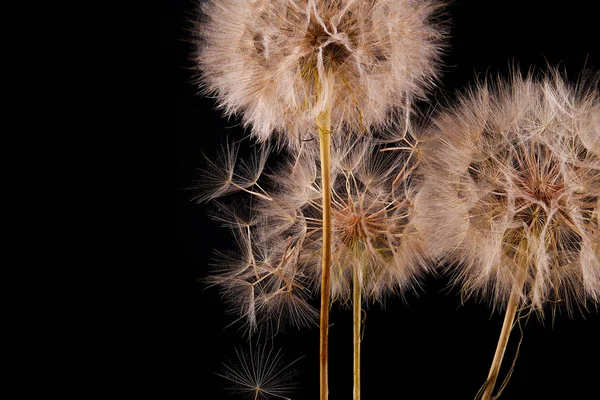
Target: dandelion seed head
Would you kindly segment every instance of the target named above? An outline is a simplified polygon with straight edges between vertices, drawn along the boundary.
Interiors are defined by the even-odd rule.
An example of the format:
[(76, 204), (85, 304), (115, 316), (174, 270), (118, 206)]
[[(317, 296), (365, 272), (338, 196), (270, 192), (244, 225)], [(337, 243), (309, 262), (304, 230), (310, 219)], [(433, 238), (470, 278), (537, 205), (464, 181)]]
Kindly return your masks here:
[[(317, 141), (307, 141), (297, 150), (291, 150), (278, 168), (270, 168), (268, 173), (255, 174), (255, 170), (264, 170), (264, 161), (229, 163), (231, 189), (219, 183), (217, 194), (250, 196), (252, 202), (218, 201), (219, 212), (213, 217), (232, 230), (237, 248), (234, 252), (217, 253), (218, 261), (208, 283), (218, 286), (230, 310), (248, 334), (260, 333), (273, 334), (286, 326), (303, 327), (317, 322), (319, 314), (309, 302), (313, 292), (318, 291), (321, 282), (322, 244), (323, 237), (321, 179), (318, 161), (319, 147)], [(424, 257), (424, 242), (416, 214), (421, 182), (417, 172), (421, 159), (420, 143), (413, 131), (396, 125), (394, 134), (388, 134), (385, 140), (369, 135), (350, 134), (332, 137), (330, 178), (332, 183), (332, 248), (331, 293), (334, 299), (349, 300), (353, 285), (359, 285), (364, 300), (381, 300), (385, 294), (414, 289), (420, 274), (429, 267)], [(240, 178), (240, 170), (246, 175), (259, 178)], [(250, 159), (260, 160), (264, 158), (260, 154)], [(241, 169), (237, 164), (253, 167)]]
[(315, 118), (328, 107), (332, 107), (331, 121), (333, 130), (363, 132), (373, 125), (385, 124), (388, 110), (415, 97), (423, 97), (435, 79), (445, 33), (438, 16), (443, 3), (439, 1), (409, 0), (372, 0), (366, 1), (344, 0), (264, 0), (250, 1), (228, 0), (210, 0), (202, 5), (203, 18), (195, 29), (197, 40), (197, 60), (202, 91), (216, 95), (220, 106), (228, 115), (240, 113), (246, 126), (251, 126), (253, 135), (263, 142), (275, 132), (282, 143), (297, 147), (300, 141), (314, 136)]
[[(424, 192), (429, 194), (425, 207), (430, 219), (429, 241), (435, 255), (446, 251), (459, 264), (455, 269), (456, 277), (467, 293), (484, 295), (499, 304), (506, 300), (517, 283), (518, 271), (525, 271), (526, 276), (521, 295), (523, 299), (539, 310), (549, 303), (565, 303), (569, 312), (575, 304), (584, 306), (586, 299), (600, 301), (600, 254), (598, 250), (598, 209), (600, 194), (600, 159), (595, 148), (597, 128), (591, 121), (597, 120), (599, 99), (595, 80), (571, 85), (554, 69), (542, 78), (524, 77), (515, 73), (508, 81), (482, 82), (461, 98), (457, 105), (437, 118), (434, 130), (436, 137), (427, 150), (427, 175), (430, 179)], [(434, 224), (442, 229), (433, 230)]]
[[(292, 150), (278, 168), (272, 168), (258, 181), (240, 180), (235, 172), (230, 184), (253, 199), (251, 203), (231, 202), (232, 208), (220, 200), (218, 204), (221, 212), (214, 217), (233, 230), (237, 250), (231, 253), (218, 254), (217, 269), (208, 281), (218, 286), (230, 309), (247, 333), (276, 333), (286, 325), (301, 327), (317, 322), (318, 314), (309, 301), (314, 291), (319, 289), (321, 277), (323, 223), (322, 212), (321, 176), (318, 165), (318, 142), (304, 142), (299, 150)], [(348, 300), (354, 284), (359, 285), (365, 300), (381, 300), (385, 294), (414, 289), (418, 278), (427, 265), (424, 259), (424, 241), (415, 217), (415, 202), (418, 198), (420, 184), (417, 172), (421, 157), (420, 145), (414, 133), (406, 130), (384, 140), (368, 135), (351, 134), (333, 137), (331, 149), (332, 248), (331, 293), (334, 299)], [(232, 190), (220, 186), (220, 193), (231, 194)], [(237, 211), (238, 206), (249, 208), (244, 212)], [(237, 161), (243, 165), (264, 165)]]
[[(412, 222), (412, 201), (417, 190), (410, 181), (412, 161), (404, 163), (408, 146), (388, 152), (381, 152), (382, 148), (372, 136), (350, 136), (348, 140), (341, 141), (333, 146), (331, 179), (332, 183), (332, 251), (331, 292), (333, 297), (345, 300), (349, 299), (353, 283), (360, 285), (364, 298), (380, 299), (382, 295), (395, 289), (411, 287), (422, 270), (422, 238)], [(313, 175), (312, 171), (302, 171), (311, 163), (297, 163), (286, 167), (277, 174), (279, 187), (277, 193), (273, 194), (274, 203), (288, 209), (287, 214), (299, 216), (294, 223), (295, 227), (286, 231), (290, 239), (299, 246), (298, 262), (305, 274), (312, 277), (315, 285), (320, 283), (322, 244), (322, 196), (316, 196), (301, 202), (291, 202), (286, 199), (302, 197), (294, 193), (320, 193), (319, 173), (307, 186), (297, 184), (296, 176)], [(266, 231), (274, 233), (271, 240), (277, 242), (282, 240), (281, 231), (277, 231), (279, 209), (272, 210), (273, 204), (264, 203), (264, 214), (273, 226)], [(357, 268), (359, 282), (354, 282), (354, 272)], [(395, 183), (397, 177), (403, 178)]]

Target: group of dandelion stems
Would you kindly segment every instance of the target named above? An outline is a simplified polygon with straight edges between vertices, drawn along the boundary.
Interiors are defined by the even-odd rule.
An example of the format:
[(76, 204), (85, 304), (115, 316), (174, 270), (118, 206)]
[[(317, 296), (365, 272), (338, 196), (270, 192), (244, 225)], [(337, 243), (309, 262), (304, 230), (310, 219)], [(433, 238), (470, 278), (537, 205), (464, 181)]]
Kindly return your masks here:
[[(317, 313), (305, 302), (312, 288), (320, 289), (320, 398), (328, 399), (328, 334), (331, 299), (344, 299), (353, 303), (354, 399), (360, 399), (360, 317), (363, 298), (380, 299), (386, 292), (410, 290), (420, 273), (441, 264), (466, 294), (490, 299), (496, 307), (507, 304), (504, 324), (487, 381), (481, 391), (483, 399), (491, 399), (517, 309), (543, 310), (544, 305), (562, 303), (569, 310), (600, 300), (600, 233), (598, 218), (600, 199), (600, 111), (596, 77), (572, 85), (554, 69), (539, 78), (513, 73), (510, 79), (478, 82), (452, 105), (440, 106), (429, 122), (409, 124), (416, 98), (423, 100), (437, 78), (437, 69), (447, 30), (439, 15), (444, 1), (355, 0), (207, 0), (201, 4), (199, 21), (195, 26), (200, 86), (205, 94), (213, 94), (227, 115), (240, 115), (256, 140), (264, 145), (252, 160), (238, 162), (235, 145), (209, 164), (200, 200), (210, 200), (239, 190), (253, 195), (250, 215), (241, 216), (223, 206), (226, 215), (216, 216), (234, 230), (239, 253), (222, 257), (219, 270), (210, 278), (252, 332), (266, 326), (278, 327), (285, 316), (293, 325), (307, 324)], [(259, 182), (269, 154), (268, 141), (291, 153), (291, 161), (269, 175), (268, 183)]]

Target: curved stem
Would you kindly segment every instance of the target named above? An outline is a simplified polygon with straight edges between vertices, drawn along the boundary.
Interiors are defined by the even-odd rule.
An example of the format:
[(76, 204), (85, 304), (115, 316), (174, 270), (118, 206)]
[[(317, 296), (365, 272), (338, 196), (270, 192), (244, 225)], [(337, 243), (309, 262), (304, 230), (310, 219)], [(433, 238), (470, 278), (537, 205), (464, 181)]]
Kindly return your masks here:
[(360, 400), (360, 353), (361, 331), (361, 286), (359, 282), (358, 271), (358, 265), (355, 265), (353, 269), (353, 328), (354, 350), (354, 387), (353, 396), (354, 400)]
[(322, 217), (323, 221), (322, 227), (323, 231), (322, 262), (321, 299), (320, 314), (320, 400), (328, 400), (328, 339), (329, 317), (330, 289), (331, 245), (332, 230), (331, 229), (331, 193), (330, 170), (330, 142), (331, 108), (327, 108), (324, 112), (320, 113), (317, 117), (317, 125), (319, 134), (320, 146), (321, 170), (321, 182), (323, 213)]
[(499, 374), (502, 361), (507, 345), (511, 330), (513, 326), (514, 318), (520, 302), (520, 296), (525, 281), (526, 273), (526, 268), (519, 268), (517, 272), (517, 280), (510, 297), (496, 350), (481, 399), (484, 400), (491, 400), (494, 387)]

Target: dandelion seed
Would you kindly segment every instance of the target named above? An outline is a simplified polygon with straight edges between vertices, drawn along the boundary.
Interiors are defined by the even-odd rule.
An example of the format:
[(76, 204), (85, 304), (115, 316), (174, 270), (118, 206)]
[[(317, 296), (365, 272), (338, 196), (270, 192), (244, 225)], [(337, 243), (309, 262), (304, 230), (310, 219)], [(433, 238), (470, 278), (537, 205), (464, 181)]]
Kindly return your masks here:
[[(244, 191), (265, 199), (268, 199), (263, 189), (256, 185), (265, 167), (270, 151), (269, 145), (259, 146), (258, 151), (253, 153), (249, 161), (238, 161), (238, 154), (240, 142), (226, 142), (214, 160), (205, 156), (206, 164), (202, 171), (202, 179), (198, 180), (197, 189), (200, 194), (195, 197), (195, 201), (202, 202), (211, 200), (240, 191)], [(254, 188), (257, 190), (250, 190)]]
[(256, 400), (282, 399), (291, 400), (290, 395), (299, 388), (295, 379), (297, 374), (292, 367), (299, 359), (286, 364), (283, 359), (283, 355), (280, 350), (275, 351), (266, 345), (253, 348), (251, 343), (248, 353), (236, 347), (235, 351), (237, 360), (224, 363), (224, 372), (218, 375), (231, 382), (234, 386), (229, 389), (235, 393), (238, 393), (249, 399)]

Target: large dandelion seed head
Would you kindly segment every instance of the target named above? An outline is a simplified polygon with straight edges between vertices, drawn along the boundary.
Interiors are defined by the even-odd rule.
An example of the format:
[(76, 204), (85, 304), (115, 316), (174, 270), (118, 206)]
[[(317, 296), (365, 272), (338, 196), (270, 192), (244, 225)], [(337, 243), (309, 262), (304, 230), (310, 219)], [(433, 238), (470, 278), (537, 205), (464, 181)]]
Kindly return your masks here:
[[(412, 137), (403, 139), (402, 146), (388, 152), (380, 152), (384, 147), (376, 144), (372, 137), (355, 136), (350, 140), (345, 140), (333, 146), (331, 179), (332, 183), (332, 243), (331, 292), (333, 297), (346, 300), (350, 297), (353, 285), (358, 283), (365, 298), (380, 299), (383, 294), (398, 289), (402, 291), (412, 286), (422, 270), (423, 239), (412, 221), (413, 202), (417, 194), (417, 188), (411, 177), (418, 158), (410, 155), (417, 143)], [(286, 238), (299, 245), (298, 263), (317, 286), (320, 281), (322, 254), (322, 199), (320, 195), (320, 179), (312, 167), (316, 164), (309, 159), (315, 154), (307, 149), (299, 159), (295, 159), (283, 170), (273, 176), (278, 189), (273, 195), (274, 202), (264, 202), (263, 214), (267, 223), (266, 235), (277, 244)]]
[(574, 303), (584, 304), (586, 299), (600, 301), (600, 234), (598, 214), (600, 207), (600, 156), (598, 152), (598, 116), (600, 100), (598, 96), (596, 80), (571, 86), (555, 71), (540, 80), (515, 74), (509, 81), (481, 84), (461, 98), (459, 104), (437, 118), (434, 130), (438, 135), (428, 150), (428, 175), (432, 178), (425, 191), (430, 195), (427, 204), (432, 229), (429, 237), (433, 253), (450, 253), (459, 263), (456, 274), (466, 292), (490, 296), (496, 304), (505, 301), (517, 285), (518, 271), (525, 271), (525, 281), (521, 295), (524, 300), (540, 310), (545, 303), (566, 303), (570, 312)]
[(405, 104), (414, 97), (423, 97), (436, 75), (436, 62), (440, 55), (443, 30), (435, 19), (442, 3), (438, 1), (410, 0), (332, 0), (209, 0), (202, 7), (204, 20), (197, 25), (195, 31), (198, 41), (197, 61), (201, 74), (201, 87), (208, 93), (216, 94), (220, 105), (227, 114), (241, 113), (245, 126), (251, 125), (253, 134), (263, 142), (274, 132), (286, 143), (296, 146), (300, 139), (306, 139), (314, 134), (315, 118), (328, 107), (332, 108), (331, 121), (334, 132), (344, 127), (348, 131), (363, 132), (371, 126), (384, 123), (389, 108)]

